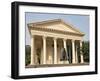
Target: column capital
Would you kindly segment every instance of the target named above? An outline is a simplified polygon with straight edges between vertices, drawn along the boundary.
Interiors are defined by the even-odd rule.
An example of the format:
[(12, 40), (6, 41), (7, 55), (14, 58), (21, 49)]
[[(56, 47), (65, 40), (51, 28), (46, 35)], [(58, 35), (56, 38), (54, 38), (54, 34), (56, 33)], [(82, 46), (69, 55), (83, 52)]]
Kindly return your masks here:
[(81, 43), (83, 40), (80, 40)]
[(35, 35), (31, 35), (32, 39)]
[(68, 40), (66, 39), (68, 38), (65, 39), (64, 37), (63, 40), (64, 41)]
[(52, 38), (55, 40), (57, 40), (57, 37)]
[(72, 42), (76, 41), (74, 40), (76, 39), (72, 39)]
[(47, 36), (42, 36), (42, 38), (47, 38)]

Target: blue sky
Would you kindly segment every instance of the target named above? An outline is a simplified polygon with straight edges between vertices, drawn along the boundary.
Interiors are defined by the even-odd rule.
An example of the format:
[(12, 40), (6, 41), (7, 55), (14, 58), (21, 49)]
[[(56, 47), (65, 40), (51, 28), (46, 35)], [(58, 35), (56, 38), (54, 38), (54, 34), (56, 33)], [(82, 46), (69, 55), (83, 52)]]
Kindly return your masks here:
[(82, 32), (86, 34), (85, 35), (83, 39), (85, 40), (89, 40), (89, 16), (87, 15), (82, 15), (68, 14), (60, 14), (56, 13), (58, 14), (48, 13), (37, 13), (31, 12), (33, 13), (29, 12), (26, 12), (25, 15), (26, 21), (25, 19), (26, 23), (25, 22), (26, 26), (26, 37), (25, 42), (26, 40), (26, 45), (30, 45), (30, 36), (27, 26), (28, 23), (37, 22), (48, 20), (58, 19), (62, 19), (64, 22), (68, 22), (72, 24), (73, 26), (74, 24), (74, 27), (78, 29)]

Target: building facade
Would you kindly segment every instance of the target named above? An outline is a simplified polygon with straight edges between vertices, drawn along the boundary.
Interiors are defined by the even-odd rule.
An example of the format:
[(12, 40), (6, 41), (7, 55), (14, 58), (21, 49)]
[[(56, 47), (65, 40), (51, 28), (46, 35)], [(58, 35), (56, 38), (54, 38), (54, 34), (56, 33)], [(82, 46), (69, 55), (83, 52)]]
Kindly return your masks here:
[(29, 22), (28, 27), (31, 37), (31, 61), (30, 65), (45, 64), (71, 64), (80, 63), (84, 63), (84, 58), (82, 52), (81, 53), (80, 49), (82, 46), (82, 42), (84, 34), (84, 33), (81, 32), (72, 25), (68, 23), (65, 23), (63, 20), (59, 19), (53, 19), (55, 20), (50, 20), (39, 22), (34, 23), (30, 23)]

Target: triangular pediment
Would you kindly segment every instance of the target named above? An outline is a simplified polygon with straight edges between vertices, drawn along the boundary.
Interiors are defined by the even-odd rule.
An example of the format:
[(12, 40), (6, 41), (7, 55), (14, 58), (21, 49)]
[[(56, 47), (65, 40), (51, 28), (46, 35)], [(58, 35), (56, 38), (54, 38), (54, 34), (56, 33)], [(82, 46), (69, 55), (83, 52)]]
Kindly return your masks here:
[(45, 28), (52, 29), (62, 31), (75, 33), (79, 33), (79, 32), (73, 29), (68, 26), (63, 24), (64, 23), (59, 23), (57, 24), (49, 25)]
[(54, 20), (50, 20), (39, 22), (29, 24), (34, 27), (36, 27), (48, 29), (56, 30), (66, 32), (74, 33), (78, 34), (83, 35), (85, 34), (81, 32), (72, 25), (68, 23), (66, 23), (60, 19), (56, 19)]

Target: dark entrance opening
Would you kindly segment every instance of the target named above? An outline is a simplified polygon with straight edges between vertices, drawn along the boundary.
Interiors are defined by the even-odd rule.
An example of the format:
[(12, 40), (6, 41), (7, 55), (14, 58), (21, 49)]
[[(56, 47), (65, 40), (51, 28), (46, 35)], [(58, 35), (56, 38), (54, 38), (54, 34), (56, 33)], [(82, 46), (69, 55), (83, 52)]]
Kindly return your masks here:
[(41, 48), (38, 48), (36, 51), (37, 59), (37, 63), (40, 64), (41, 62)]
[(70, 45), (67, 45), (67, 50), (69, 63), (72, 63), (72, 50)]

